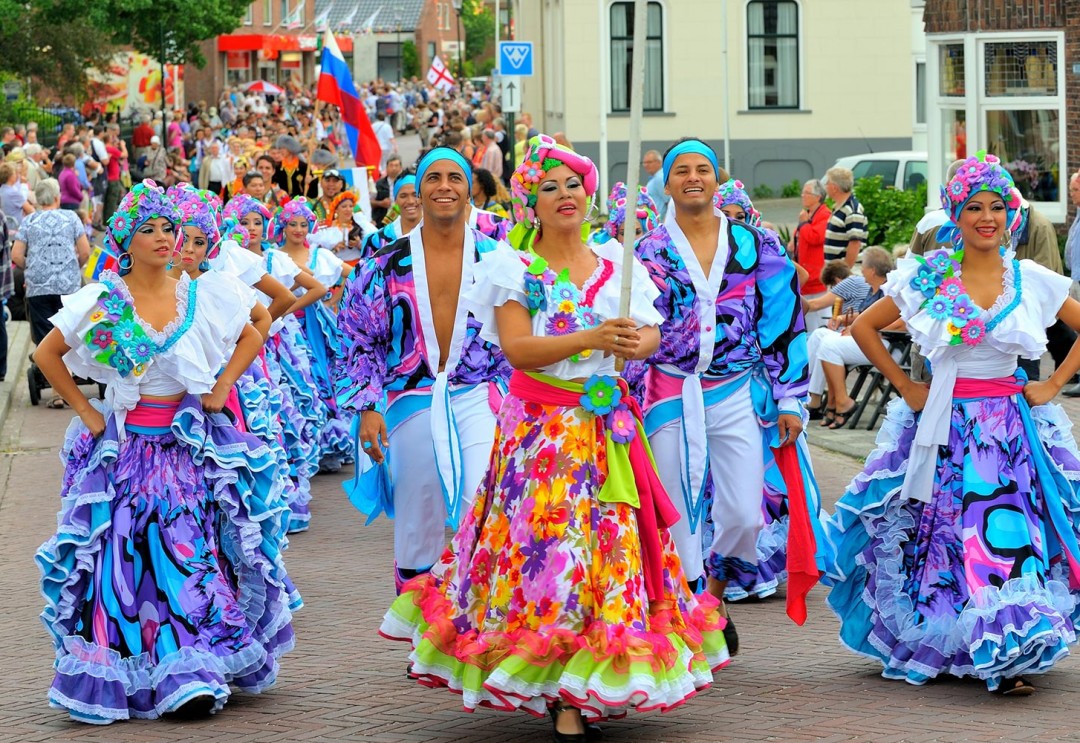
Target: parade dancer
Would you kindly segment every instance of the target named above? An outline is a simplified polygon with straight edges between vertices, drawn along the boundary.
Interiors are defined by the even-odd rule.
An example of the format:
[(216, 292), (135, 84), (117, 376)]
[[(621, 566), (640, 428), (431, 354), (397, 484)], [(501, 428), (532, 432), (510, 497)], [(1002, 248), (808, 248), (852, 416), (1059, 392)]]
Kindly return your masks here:
[[(275, 683), (278, 657), (293, 645), (290, 598), (277, 544), (265, 531), (276, 521), (276, 461), (265, 445), (236, 429), (222, 411), (230, 387), (256, 356), (262, 340), (247, 321), (250, 305), (232, 283), (218, 277), (170, 279), (166, 267), (175, 255), (180, 216), (161, 188), (146, 180), (125, 196), (109, 223), (105, 241), (119, 258), (120, 274), (110, 272), (64, 300), (64, 308), (52, 318), (54, 328), (35, 352), (35, 362), (80, 418), (68, 431), (63, 451), (66, 466), (57, 534), (36, 553), (47, 607), (41, 617), (54, 638), (57, 656), (49, 702), (84, 723), (106, 724), (119, 719), (204, 715), (223, 707), (231, 685), (256, 693)], [(91, 405), (75, 384), (72, 373), (108, 384), (104, 406)]]
[[(269, 376), (282, 392), (280, 420), (291, 474), (297, 487), (288, 503), (290, 510), (289, 533), (305, 531), (310, 523), (310, 479), (317, 473), (321, 453), (319, 437), (328, 415), (326, 407), (317, 395), (310, 357), (297, 320), (289, 311), (272, 322), (264, 353)], [(247, 249), (258, 258), (268, 277), (292, 290), (302, 290), (302, 297), (296, 298), (290, 293), (291, 309), (302, 309), (321, 301), (328, 290), (309, 273), (300, 269), (291, 258), (275, 248), (265, 239), (271, 216), (266, 207), (254, 198), (241, 193), (232, 199), (223, 210), (223, 218), (237, 221), (248, 233)], [(219, 260), (244, 262), (242, 256), (232, 256), (232, 246), (225, 245)], [(270, 302), (260, 282), (255, 285), (260, 301)]]
[[(942, 674), (982, 679), (990, 691), (1025, 696), (1035, 690), (1025, 676), (1046, 673), (1076, 642), (1080, 573), (1080, 496), (1080, 457), (1066, 412), (1050, 402), (1080, 367), (1080, 343), (1046, 382), (1027, 382), (1016, 360), (1042, 358), (1048, 344), (1045, 329), (1059, 319), (1080, 330), (1080, 304), (1069, 298), (1069, 280), (1029, 260), (1016, 260), (1009, 235), (1019, 220), (1020, 194), (996, 157), (982, 152), (964, 162), (941, 195), (949, 219), (939, 231), (939, 241), (950, 245), (918, 257), (901, 259), (884, 286), (885, 295), (857, 318), (851, 333), (870, 361), (896, 386), (903, 398), (892, 403), (864, 471), (853, 479), (826, 528), (838, 551), (829, 602), (840, 618), (842, 644), (883, 664), (883, 676), (919, 685)], [(910, 381), (885, 348), (877, 332), (901, 317), (932, 368), (930, 387)]]
[[(804, 425), (801, 402), (807, 383), (806, 342), (794, 268), (774, 236), (729, 219), (713, 205), (719, 168), (714, 151), (700, 140), (688, 139), (670, 147), (663, 160), (664, 187), (671, 198), (665, 223), (638, 241), (637, 252), (661, 292), (656, 306), (665, 317), (659, 350), (648, 361), (646, 423), (660, 475), (683, 517), (671, 530), (690, 581), (702, 576), (702, 520), (707, 468), (714, 488), (711, 513), (716, 528), (705, 567), (708, 591), (721, 600), (729, 582), (751, 592), (760, 579), (756, 545), (763, 523), (761, 504), (766, 482), (766, 456), (773, 448), (795, 446)], [(788, 463), (786, 478), (803, 498), (809, 498), (812, 521), (818, 517), (811, 490), (802, 486), (809, 472), (790, 462), (788, 451), (776, 453)], [(800, 582), (799, 590), (789, 590), (789, 612), (797, 622), (806, 615), (800, 598), (809, 588)], [(724, 629), (732, 655), (738, 651), (738, 637), (730, 620)], [(794, 535), (812, 550), (823, 543), (801, 529)], [(817, 571), (800, 562), (816, 583)], [(798, 550), (795, 558), (806, 560), (805, 550)], [(807, 504), (799, 500), (799, 513), (805, 513)]]
[(318, 389), (318, 395), (327, 409), (328, 417), (320, 433), (320, 472), (337, 472), (344, 463), (352, 461), (351, 415), (339, 411), (333, 388), (333, 368), (342, 354), (341, 338), (337, 325), (335, 313), (342, 294), (344, 283), (353, 271), (330, 250), (309, 244), (308, 237), (315, 229), (316, 218), (303, 197), (292, 200), (274, 214), (274, 233), (281, 250), (299, 266), (312, 274), (315, 279), (329, 289), (326, 299), (300, 310), (293, 309), (313, 363), (311, 367)]
[[(789, 531), (788, 498), (787, 486), (766, 439), (764, 450), (765, 484), (762, 503), (763, 527), (757, 538), (757, 579), (749, 589), (729, 581), (724, 594), (725, 601), (740, 601), (750, 597), (765, 598), (774, 594), (786, 579), (787, 559), (786, 545)], [(775, 236), (775, 231), (765, 226), (762, 215), (755, 207), (742, 182), (732, 178), (718, 187), (713, 204), (732, 221), (748, 224)], [(824, 515), (820, 509), (820, 490), (813, 472), (806, 435), (800, 435), (797, 441), (800, 470), (804, 476), (804, 488), (809, 490), (809, 505), (814, 509), (816, 534), (822, 535), (820, 522)], [(715, 536), (715, 525), (712, 518), (711, 507), (714, 487), (710, 473), (707, 477), (704, 501), (704, 517), (703, 544), (711, 545)], [(798, 275), (802, 269), (788, 257)], [(822, 568), (827, 565), (823, 557)]]
[(472, 283), (474, 264), (497, 243), (465, 226), (471, 172), (463, 157), (448, 147), (430, 149), (418, 164), (417, 177), (425, 217), (421, 225), (365, 262), (350, 281), (338, 320), (347, 348), (336, 384), (341, 406), (360, 415), (358, 443), (374, 464), (388, 466), (393, 493), (377, 492), (370, 477), (355, 484), (354, 500), (371, 516), (377, 515), (380, 501), (395, 518), (394, 538), (395, 582), (399, 588), (405, 580), (430, 570), (445, 547), (444, 524), (456, 525), (469, 508), (486, 466), (495, 430), (495, 416), (510, 370), (497, 347), (479, 337), (480, 325), (458, 298)]
[[(225, 261), (219, 260), (222, 240), (217, 220), (218, 212), (211, 192), (185, 185), (171, 187), (166, 193), (180, 214), (183, 233), (183, 248), (173, 262), (169, 275), (179, 281), (184, 273), (192, 280), (203, 278), (213, 269), (213, 281), (204, 280), (202, 284), (210, 290), (219, 283), (218, 279), (237, 283), (240, 292), (252, 306), (250, 320), (264, 341), (269, 337), (272, 318), (266, 307), (256, 300), (250, 285), (264, 279), (277, 285), (291, 301), (292, 294), (276, 280), (266, 276), (262, 263), (250, 252), (244, 251), (249, 266), (236, 272), (221, 269), (237, 269), (242, 262), (235, 254)], [(226, 410), (234, 416), (238, 429), (256, 436), (273, 452), (278, 464), (278, 476), (282, 483), (280, 495), (286, 505), (282, 512), (278, 527), (272, 530), (282, 549), (287, 547), (286, 531), (291, 517), (286, 504), (302, 499), (283, 441), (280, 418), (282, 393), (271, 381), (263, 366), (261, 347), (259, 357), (242, 373), (230, 392), (226, 402)], [(230, 219), (227, 224), (236, 226), (244, 239), (248, 234)], [(297, 593), (293, 610), (302, 605)], [(233, 253), (241, 250), (233, 243)], [(218, 265), (212, 268), (211, 260)]]
[(417, 187), (417, 181), (415, 175), (404, 175), (394, 181), (392, 195), (397, 217), (374, 233), (366, 236), (363, 243), (361, 260), (366, 260), (383, 248), (409, 234), (423, 220), (423, 210)]
[(499, 418), (486, 478), (454, 539), (433, 571), (410, 582), (386, 615), (380, 631), (387, 637), (413, 642), (410, 674), (423, 684), (444, 686), (461, 694), (466, 711), (483, 706), (552, 716), (555, 741), (586, 741), (584, 722), (624, 715), (629, 708), (667, 711), (710, 684), (713, 671), (728, 661), (716, 599), (691, 594), (666, 527), (678, 516), (656, 477), (636, 405), (615, 378), (615, 358), (644, 358), (658, 346), (661, 317), (652, 304), (657, 292), (641, 264), (625, 267), (636, 274), (629, 319), (618, 317), (622, 265), (595, 254), (581, 239), (589, 198), (595, 192), (598, 174), (591, 162), (542, 135), (533, 139), (529, 152), (512, 179), (516, 223), (510, 240), (531, 252), (518, 252), (503, 244), (483, 256), (464, 301), (481, 320), (481, 336), (499, 344), (515, 369)]

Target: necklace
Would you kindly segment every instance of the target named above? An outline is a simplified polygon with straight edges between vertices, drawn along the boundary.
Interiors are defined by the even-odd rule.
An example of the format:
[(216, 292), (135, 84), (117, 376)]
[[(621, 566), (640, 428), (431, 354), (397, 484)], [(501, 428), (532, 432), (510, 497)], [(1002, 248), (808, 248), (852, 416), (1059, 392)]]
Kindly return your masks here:
[(1013, 278), (1013, 297), (1009, 303), (987, 319), (997, 305), (988, 310), (982, 310), (971, 298), (961, 278), (961, 265), (964, 255), (963, 247), (951, 252), (945, 249), (935, 250), (925, 256), (914, 256), (919, 265), (916, 275), (910, 280), (910, 286), (921, 293), (925, 299), (920, 306), (934, 320), (946, 322), (946, 327), (950, 335), (950, 345), (965, 344), (972, 347), (976, 346), (1020, 305), (1021, 297), (1021, 274), (1018, 261), (1013, 257), (1011, 263)]

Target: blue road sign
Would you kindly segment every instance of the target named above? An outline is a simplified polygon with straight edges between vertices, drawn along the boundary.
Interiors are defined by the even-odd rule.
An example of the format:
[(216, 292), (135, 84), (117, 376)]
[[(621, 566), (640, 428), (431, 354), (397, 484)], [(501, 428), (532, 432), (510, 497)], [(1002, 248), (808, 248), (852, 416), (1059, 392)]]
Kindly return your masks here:
[(500, 41), (498, 52), (498, 69), (502, 75), (533, 76), (533, 42), (507, 41)]

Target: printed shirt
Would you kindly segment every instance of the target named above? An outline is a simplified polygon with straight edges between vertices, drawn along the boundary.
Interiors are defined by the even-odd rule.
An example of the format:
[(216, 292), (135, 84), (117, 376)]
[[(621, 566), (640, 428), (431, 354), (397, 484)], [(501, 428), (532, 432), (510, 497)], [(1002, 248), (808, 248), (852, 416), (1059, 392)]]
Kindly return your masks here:
[(26, 296), (59, 295), (71, 294), (79, 290), (81, 283), (81, 274), (75, 245), (79, 238), (85, 235), (84, 226), (75, 212), (57, 209), (37, 212), (25, 217), (14, 239), (26, 243)]
[(648, 363), (673, 366), (683, 373), (715, 378), (729, 377), (762, 365), (772, 386), (774, 399), (778, 402), (803, 397), (807, 392), (808, 366), (805, 325), (801, 309), (795, 269), (775, 235), (728, 219), (715, 209), (722, 222), (717, 252), (708, 279), (673, 215), (637, 243), (637, 253), (661, 294), (654, 305), (666, 319), (661, 328), (661, 344)]
[[(409, 236), (399, 239), (359, 266), (347, 283), (338, 318), (346, 355), (336, 370), (335, 386), (339, 405), (347, 409), (360, 410), (374, 408), (385, 392), (432, 387), (441, 364), (427, 285), (426, 266), (420, 230), (414, 230)], [(498, 347), (480, 337), (481, 324), (467, 309), (463, 300), (459, 302), (446, 367), (449, 385), (472, 385), (509, 377), (511, 369)], [(463, 291), (472, 281), (473, 267), (482, 255), (495, 249), (498, 243), (472, 229), (466, 231), (462, 283)]]

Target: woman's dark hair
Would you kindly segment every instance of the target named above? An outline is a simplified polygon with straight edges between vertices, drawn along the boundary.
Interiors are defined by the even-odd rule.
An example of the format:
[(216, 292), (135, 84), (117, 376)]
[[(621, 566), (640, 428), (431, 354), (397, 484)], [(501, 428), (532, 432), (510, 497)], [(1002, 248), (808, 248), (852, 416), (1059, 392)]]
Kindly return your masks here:
[(258, 157), (256, 161), (256, 167), (261, 161), (266, 161), (270, 163), (273, 167), (276, 173), (277, 169), (277, 164), (271, 156), (265, 154)]
[(247, 187), (253, 179), (257, 179), (264, 180), (263, 175), (259, 171), (255, 170), (249, 170), (244, 176), (242, 180), (244, 186)]
[(843, 259), (837, 259), (826, 262), (821, 272), (820, 277), (821, 283), (828, 287), (834, 286), (844, 279), (852, 275), (851, 269)]
[[(481, 168), (477, 168), (473, 170), (474, 180), (478, 183), (485, 196), (485, 202), (495, 197), (497, 192), (494, 176), (489, 170)], [(483, 206), (482, 204), (477, 206)]]

